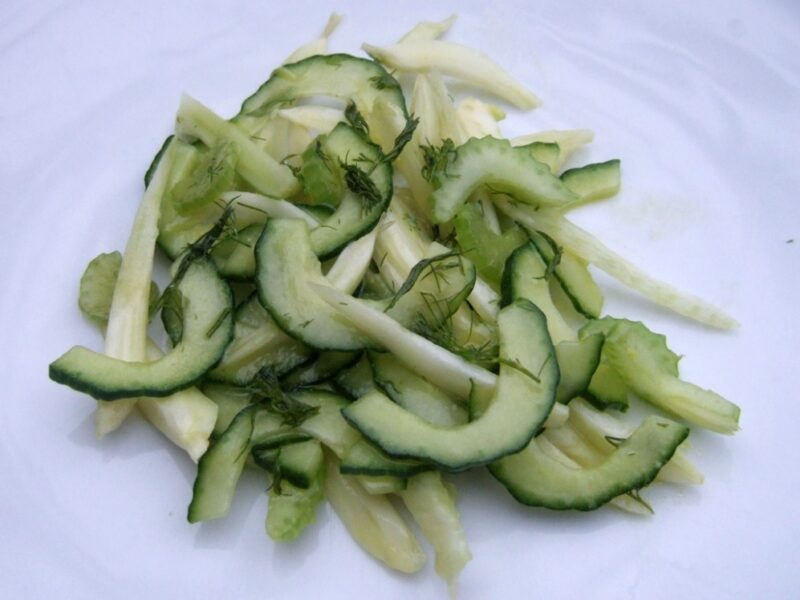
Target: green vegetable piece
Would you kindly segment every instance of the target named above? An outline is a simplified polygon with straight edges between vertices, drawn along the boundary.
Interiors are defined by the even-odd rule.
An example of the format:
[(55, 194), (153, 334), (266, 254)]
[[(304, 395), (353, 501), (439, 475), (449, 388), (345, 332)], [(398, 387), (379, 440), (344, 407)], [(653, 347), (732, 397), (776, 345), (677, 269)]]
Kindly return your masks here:
[(471, 139), (461, 146), (446, 153), (446, 163), (432, 175), (431, 182), (434, 190), (430, 197), (432, 220), (436, 223), (447, 223), (455, 216), (473, 192), (482, 187), (486, 187), (491, 191), (510, 195), (519, 202), (538, 207), (561, 206), (572, 202), (577, 198), (558, 177), (554, 176), (546, 165), (533, 158), (529, 149), (511, 146), (508, 141), (489, 137)]
[(224, 432), (202, 457), (198, 465), (197, 475), (194, 483), (192, 500), (188, 509), (188, 521), (193, 523), (225, 517), (230, 509), (237, 484), (247, 459), (251, 436), (253, 431), (254, 416), (256, 407), (246, 408), (239, 413)]
[(617, 194), (620, 188), (621, 180), (619, 158), (600, 163), (594, 163), (566, 171), (560, 177), (569, 190), (576, 194), (579, 200), (569, 205), (572, 207), (589, 202), (608, 198)]
[(302, 184), (306, 203), (313, 205), (323, 205), (338, 207), (345, 192), (344, 176), (341, 168), (324, 150), (326, 136), (319, 136), (315, 141), (311, 143), (302, 155), (302, 166), (299, 173), (299, 178)]
[(515, 249), (527, 241), (527, 235), (520, 227), (514, 226), (501, 234), (497, 234), (490, 230), (484, 219), (479, 205), (475, 203), (468, 203), (459, 211), (454, 220), (457, 241), (465, 256), (473, 262), (480, 276), (496, 289), (499, 289), (504, 266), (507, 259)]
[(171, 188), (170, 193), (174, 207), (179, 214), (186, 215), (199, 208), (217, 200), (222, 193), (231, 189), (235, 178), (238, 153), (235, 145), (231, 142), (225, 141), (213, 147), (202, 155), (189, 176), (179, 181)]
[(297, 487), (286, 481), (282, 481), (279, 486), (274, 485), (270, 490), (268, 509), (265, 526), (267, 533), (272, 540), (283, 542), (291, 541), (299, 537), (303, 530), (315, 521), (317, 507), (324, 498), (323, 485), (324, 469), (320, 469), (317, 475), (306, 488)]
[[(119, 252), (115, 251), (110, 253), (102, 253), (90, 261), (81, 277), (78, 303), (81, 311), (87, 318), (103, 325), (107, 322), (113, 296), (114, 289), (118, 276), (122, 258)], [(159, 297), (158, 286), (153, 282), (151, 282), (149, 303), (151, 316)]]

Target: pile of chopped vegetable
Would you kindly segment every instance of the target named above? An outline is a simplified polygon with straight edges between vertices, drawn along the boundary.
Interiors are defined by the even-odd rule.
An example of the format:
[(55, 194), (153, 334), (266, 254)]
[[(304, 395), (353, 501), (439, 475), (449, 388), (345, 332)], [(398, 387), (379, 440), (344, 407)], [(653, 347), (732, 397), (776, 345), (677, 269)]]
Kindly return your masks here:
[[(278, 542), (297, 538), (326, 499), (364, 550), (398, 571), (415, 572), (425, 564), (425, 553), (392, 499), (399, 498), (436, 554), (436, 571), (452, 586), (471, 556), (447, 473), (486, 468), (523, 505), (590, 511), (608, 503), (635, 514), (652, 512), (640, 491), (654, 481), (697, 485), (704, 478), (687, 457), (685, 442), (692, 426), (730, 435), (738, 429), (739, 408), (720, 396), (679, 378), (677, 353), (642, 323), (603, 314), (603, 294), (589, 267), (597, 267), (659, 305), (718, 329), (737, 326), (724, 312), (651, 277), (567, 219), (571, 208), (615, 196), (621, 184), (619, 159), (563, 169), (572, 152), (593, 140), (588, 130), (544, 131), (508, 140), (500, 132), (503, 109), (472, 96), (455, 100), (445, 81), (452, 79), (525, 110), (538, 106), (539, 99), (481, 52), (439, 39), (455, 21), (421, 22), (392, 46), (362, 46), (370, 58), (328, 53), (328, 38), (341, 19), (334, 14), (320, 38), (294, 52), (229, 120), (189, 96), (182, 97), (174, 128), (145, 175), (146, 190), (124, 251), (94, 257), (80, 282), (80, 310), (105, 330), (103, 352), (74, 347), (50, 365), (50, 378), (97, 398), (96, 427), (100, 437), (115, 430), (135, 408), (199, 464), (187, 516), (194, 523), (227, 516), (243, 468), (259, 469), (268, 483), (267, 534)], [(171, 281), (162, 292), (151, 282), (157, 249), (172, 261)], [(620, 417), (634, 401), (656, 408), (636, 427)], [(159, 317), (170, 342), (166, 350), (147, 336), (150, 319)]]

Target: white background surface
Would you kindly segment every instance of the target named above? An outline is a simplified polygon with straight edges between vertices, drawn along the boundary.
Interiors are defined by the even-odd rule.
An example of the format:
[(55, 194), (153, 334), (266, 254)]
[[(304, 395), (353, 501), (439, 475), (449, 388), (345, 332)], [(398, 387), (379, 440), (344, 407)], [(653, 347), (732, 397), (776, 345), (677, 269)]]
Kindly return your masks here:
[(717, 333), (663, 312), (608, 282), (608, 312), (645, 319), (654, 329), (667, 333), (687, 379), (716, 390), (742, 406), (741, 432), (732, 438), (694, 433), (694, 456), (708, 480), (697, 490), (663, 486), (647, 493), (658, 514), (641, 520), (608, 508), (592, 514), (558, 514), (516, 506), (502, 487), (484, 473), (457, 477), (463, 519), (474, 557), (461, 576), (461, 598), (792, 598), (798, 593), (800, 423), (797, 297), (800, 229), (798, 154), (800, 123), (800, 5), (790, 2), (671, 2), (659, 9), (642, 3), (480, 2), (239, 2), (3, 2), (0, 8), (0, 193), (4, 222), (0, 245), (6, 279), (0, 293), (3, 389), (0, 410), (0, 598), (444, 598), (447, 592), (430, 567), (412, 578), (393, 574), (359, 551), (328, 507), (299, 542), (278, 548), (263, 534), (263, 482), (246, 477), (229, 519), (195, 527), (184, 520), (195, 468), (138, 417), (100, 443), (92, 436), (93, 401), (47, 380), (47, 364), (76, 342), (100, 349), (100, 335), (77, 313), (77, 282), (87, 261), (99, 252), (122, 248), (142, 190), (141, 176), (172, 124), (180, 93), (185, 90), (227, 117), (292, 49), (316, 36), (333, 8), (347, 16), (330, 47), (354, 53), (362, 41), (383, 44), (395, 40), (419, 19), (461, 15), (449, 38), (485, 50), (544, 98), (544, 108), (523, 116), (510, 109), (504, 132), (514, 134), (554, 127), (590, 127), (597, 139), (575, 162), (622, 158), (624, 189), (618, 198), (574, 215), (577, 221), (660, 277), (722, 305), (743, 323), (735, 333)]

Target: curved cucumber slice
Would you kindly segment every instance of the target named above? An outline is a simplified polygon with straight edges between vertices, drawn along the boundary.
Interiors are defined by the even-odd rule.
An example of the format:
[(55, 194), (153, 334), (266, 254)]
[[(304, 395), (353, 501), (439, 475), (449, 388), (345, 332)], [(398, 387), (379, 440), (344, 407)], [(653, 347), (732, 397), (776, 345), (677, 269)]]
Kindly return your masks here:
[(210, 520), (226, 516), (230, 509), (237, 484), (247, 459), (254, 423), (254, 417), (258, 407), (249, 407), (240, 411), (220, 437), (209, 449), (199, 461), (197, 473), (193, 488), (193, 497), (188, 509), (188, 519), (190, 523)]
[(601, 334), (594, 334), (575, 342), (563, 341), (556, 346), (556, 354), (561, 375), (556, 396), (557, 402), (566, 403), (584, 392), (589, 385), (600, 361), (604, 338)]
[(532, 242), (528, 242), (514, 251), (506, 262), (501, 285), (502, 299), (500, 303), (504, 305), (521, 298), (527, 299), (537, 306), (546, 316), (548, 330), (552, 339), (555, 344), (565, 341), (572, 341), (576, 339), (576, 334), (564, 318), (553, 302), (548, 281), (550, 275), (547, 265), (540, 255)]
[(573, 509), (586, 511), (595, 509), (619, 495), (642, 488), (650, 483), (688, 435), (689, 431), (687, 427), (660, 417), (651, 416), (602, 463), (592, 468), (578, 469), (569, 468), (542, 451), (535, 438), (522, 452), (503, 458), (489, 467), (493, 475), (504, 484), (512, 495), (523, 504), (561, 510)]
[(178, 390), (191, 386), (219, 361), (232, 336), (233, 328), (232, 310), (233, 300), (230, 288), (219, 276), (211, 262), (198, 260), (189, 267), (178, 287), (183, 298), (183, 321), (181, 341), (161, 359), (148, 363), (121, 361), (79, 346), (74, 347), (50, 365), (50, 378), (101, 400), (112, 400), (142, 396), (165, 397)]
[(494, 191), (508, 194), (518, 201), (535, 206), (559, 206), (575, 200), (575, 196), (558, 177), (554, 176), (546, 165), (535, 160), (528, 149), (521, 147), (513, 147), (508, 141), (490, 137), (472, 138), (454, 151), (454, 158), (448, 162), (445, 168), (435, 173), (432, 181), (434, 190), (430, 198), (435, 223), (445, 223), (451, 220), (473, 192), (483, 185), (489, 187)]
[(344, 194), (335, 211), (321, 222), (311, 233), (311, 244), (314, 252), (322, 261), (336, 254), (349, 242), (364, 235), (374, 228), (391, 200), (393, 188), (393, 170), (389, 163), (381, 161), (382, 154), (380, 148), (371, 143), (361, 134), (347, 124), (341, 123), (319, 143), (321, 150), (338, 171), (343, 163), (364, 173), (365, 182), (371, 189), (365, 189), (363, 184), (358, 185), (358, 192), (348, 182), (349, 175), (343, 175), (345, 179), (343, 183)]
[(554, 403), (559, 374), (554, 350), (548, 334), (544, 315), (531, 302), (519, 300), (500, 311), (498, 318), (501, 362), (500, 373), (492, 400), (479, 418), (465, 425), (449, 428), (434, 425), (395, 404), (385, 396), (377, 392), (370, 393), (343, 409), (342, 415), (366, 437), (391, 456), (419, 458), (434, 463), (447, 470), (455, 471), (490, 462), (524, 448), (546, 419)]
[(322, 273), (320, 262), (312, 249), (307, 225), (302, 221), (290, 219), (274, 219), (268, 221), (256, 247), (257, 274), (256, 279), (259, 300), (275, 321), (286, 333), (318, 349), (333, 350), (358, 350), (372, 345), (368, 338), (347, 323), (308, 286), (312, 283), (328, 286), (328, 281)]
[(273, 72), (268, 80), (253, 94), (244, 101), (238, 114), (233, 121), (248, 130), (259, 118), (306, 98), (325, 96), (354, 101), (361, 114), (368, 114), (377, 97), (398, 106), (407, 117), (407, 111), (403, 94), (399, 84), (383, 67), (374, 61), (345, 54), (315, 55), (295, 63), (281, 66)]
[(610, 197), (618, 193), (621, 181), (620, 174), (620, 163), (619, 158), (600, 163), (594, 163), (565, 171), (560, 177), (564, 184), (579, 198), (574, 203), (570, 204), (569, 208), (585, 203)]
[(343, 474), (377, 476), (389, 476), (403, 478), (407, 478), (419, 473), (434, 469), (433, 465), (424, 463), (417, 460), (392, 458), (365, 440), (360, 440), (348, 450), (341, 460), (340, 470)]
[[(588, 318), (598, 318), (601, 313), (604, 301), (603, 295), (589, 271), (587, 263), (568, 251), (562, 248), (557, 262), (553, 268), (553, 272), (562, 288), (575, 309)], [(553, 240), (541, 232), (529, 231), (530, 238), (547, 264), (551, 264), (555, 260), (557, 245)]]

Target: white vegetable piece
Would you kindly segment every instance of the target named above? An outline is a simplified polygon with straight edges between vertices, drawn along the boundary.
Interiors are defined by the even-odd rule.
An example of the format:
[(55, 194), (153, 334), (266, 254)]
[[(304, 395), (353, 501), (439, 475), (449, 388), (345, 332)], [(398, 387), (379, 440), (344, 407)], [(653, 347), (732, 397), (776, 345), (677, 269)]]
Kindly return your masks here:
[(362, 301), (332, 288), (309, 283), (310, 288), (348, 320), (350, 324), (397, 356), (400, 361), (417, 374), (427, 379), (447, 392), (459, 397), (468, 397), (473, 385), (482, 391), (494, 389), (498, 377), (489, 371), (473, 364), (405, 328), (391, 317)]
[(362, 48), (372, 57), (394, 70), (419, 73), (436, 70), (446, 75), (457, 78), (504, 99), (522, 109), (533, 109), (541, 104), (539, 99), (501, 67), (479, 51), (455, 43), (436, 40), (406, 42), (384, 47), (363, 44)]
[(424, 566), (426, 559), (425, 554), (414, 535), (392, 504), (385, 496), (368, 494), (354, 477), (340, 474), (338, 461), (329, 457), (327, 461), (327, 471), (324, 483), (326, 497), (354, 540), (366, 551), (392, 568), (405, 573), (413, 573), (418, 571)]
[[(160, 162), (146, 190), (136, 215), (129, 239), (126, 245), (112, 299), (106, 331), (104, 351), (107, 355), (121, 360), (142, 362), (146, 360), (147, 329), (149, 313), (149, 298), (161, 200), (166, 191), (170, 167), (174, 151), (171, 143)], [(137, 402), (136, 398), (107, 402), (99, 402), (95, 415), (95, 430), (98, 439), (117, 429), (131, 412)]]
[(531, 211), (514, 205), (507, 200), (498, 197), (497, 205), (505, 213), (526, 227), (542, 230), (578, 256), (609, 274), (625, 285), (637, 291), (654, 302), (679, 314), (707, 325), (721, 329), (732, 329), (738, 327), (738, 322), (723, 311), (700, 298), (680, 291), (671, 285), (655, 279), (623, 257), (608, 248), (592, 235), (572, 223), (557, 212), (545, 210)]

